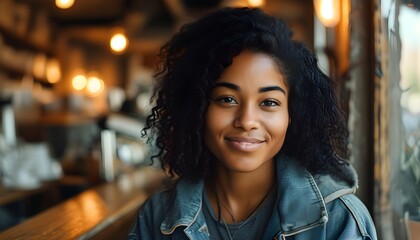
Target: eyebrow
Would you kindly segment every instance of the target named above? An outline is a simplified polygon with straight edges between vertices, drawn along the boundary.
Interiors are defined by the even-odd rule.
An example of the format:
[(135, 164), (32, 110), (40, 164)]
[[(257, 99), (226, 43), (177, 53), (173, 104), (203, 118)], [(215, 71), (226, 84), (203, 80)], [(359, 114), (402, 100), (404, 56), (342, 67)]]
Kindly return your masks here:
[(232, 89), (238, 91), (240, 90), (240, 87), (234, 84), (225, 82), (218, 82), (220, 83), (216, 83), (214, 87), (214, 88), (219, 87), (224, 87)]
[(280, 91), (284, 93), (285, 95), (286, 93), (286, 91), (282, 88), (279, 86), (269, 86), (267, 87), (263, 87), (259, 88), (259, 92), (261, 93), (271, 91)]
[[(286, 91), (282, 88), (279, 86), (269, 86), (265, 87), (260, 87), (258, 90), (259, 93), (262, 93), (272, 91), (279, 91), (285, 94), (286, 94)], [(226, 82), (220, 82), (215, 84), (214, 88), (219, 87), (224, 87), (229, 88), (233, 90), (239, 91), (240, 89), (240, 87), (234, 84)]]

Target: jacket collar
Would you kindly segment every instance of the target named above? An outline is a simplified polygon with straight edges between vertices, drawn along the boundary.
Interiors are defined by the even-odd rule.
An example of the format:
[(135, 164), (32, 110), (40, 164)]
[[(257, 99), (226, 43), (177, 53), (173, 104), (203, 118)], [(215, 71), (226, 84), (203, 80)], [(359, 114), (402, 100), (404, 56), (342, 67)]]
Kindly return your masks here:
[(277, 176), (279, 185), (278, 194), (278, 207), (280, 222), (284, 236), (292, 235), (317, 226), (325, 224), (328, 220), (328, 214), (326, 208), (327, 203), (339, 197), (349, 193), (354, 193), (357, 187), (357, 176), (353, 167), (349, 164), (345, 169), (353, 178), (356, 186), (351, 186), (344, 182), (336, 179), (329, 175), (322, 174), (313, 176), (307, 169), (299, 165), (297, 160), (284, 156), (277, 159)]
[(354, 194), (358, 187), (358, 178), (357, 174), (355, 170), (351, 165), (347, 165), (345, 170), (352, 178), (353, 186), (347, 183), (338, 179), (334, 178), (330, 175), (314, 175), (314, 178), (319, 188), (324, 199), (325, 203), (328, 203), (335, 199), (340, 197), (346, 194)]
[[(351, 192), (355, 192), (356, 186), (350, 186), (344, 182), (338, 181), (327, 175), (317, 175), (313, 176), (303, 167), (298, 164), (296, 160), (286, 157), (279, 157), (277, 160), (277, 171), (278, 191), (277, 210), (279, 215), (271, 217), (277, 218), (273, 222), (279, 222), (284, 233), (290, 235), (325, 223), (329, 220), (325, 204), (334, 199)], [(190, 228), (195, 228), (201, 230), (206, 231), (204, 216), (201, 212), (204, 183), (202, 180), (198, 181), (193, 181), (186, 178), (181, 178), (178, 182), (172, 197), (172, 204), (168, 211), (164, 220), (161, 225), (161, 231), (165, 234), (171, 234), (177, 227), (182, 226), (187, 227), (184, 231), (188, 232)], [(357, 177), (353, 168), (350, 165), (348, 169), (356, 179)]]
[[(188, 228), (193, 224), (195, 220), (199, 219), (200, 214), (202, 206), (202, 196), (204, 188), (204, 184), (203, 180), (195, 181), (185, 178), (181, 178), (178, 182), (174, 190), (172, 197), (171, 205), (168, 209), (168, 211), (160, 227), (163, 234), (171, 234), (177, 227), (181, 226), (185, 226)], [(204, 221), (204, 217), (201, 215), (200, 221)]]
[(284, 157), (277, 160), (278, 195), (278, 209), (281, 227), (284, 232), (289, 232), (322, 222), (326, 222), (327, 218), (328, 218), (324, 201), (320, 191), (312, 175), (304, 168), (298, 165), (297, 161), (286, 157)]

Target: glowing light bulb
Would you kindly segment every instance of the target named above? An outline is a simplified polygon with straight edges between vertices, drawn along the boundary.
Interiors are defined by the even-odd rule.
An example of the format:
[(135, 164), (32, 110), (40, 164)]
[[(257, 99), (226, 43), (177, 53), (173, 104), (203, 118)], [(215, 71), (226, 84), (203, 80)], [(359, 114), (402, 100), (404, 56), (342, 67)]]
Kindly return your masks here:
[(74, 0), (56, 0), (55, 3), (57, 7), (63, 9), (67, 9), (73, 6), (74, 4)]
[(110, 46), (113, 51), (117, 53), (122, 53), (126, 48), (128, 44), (128, 41), (125, 35), (121, 33), (117, 33), (113, 35), (110, 41)]
[(87, 80), (85, 76), (80, 74), (75, 76), (74, 76), (72, 80), (72, 86), (76, 91), (80, 91), (84, 89), (87, 85)]
[(48, 82), (51, 83), (57, 83), (61, 78), (61, 74), (60, 65), (57, 59), (50, 59), (47, 61), (46, 68), (46, 77)]
[(252, 7), (262, 7), (260, 6), (264, 5), (265, 1), (263, 0), (248, 0), (249, 5)]
[(92, 76), (87, 79), (87, 84), (86, 88), (89, 94), (93, 96), (99, 95), (102, 92), (104, 88), (104, 84), (103, 80), (95, 76)]
[(324, 18), (329, 20), (333, 18), (333, 7), (332, 0), (324, 0), (321, 5), (321, 16)]
[(45, 76), (47, 61), (47, 56), (44, 54), (38, 54), (34, 56), (32, 71), (35, 78), (43, 79)]
[(329, 27), (333, 27), (337, 25), (340, 19), (340, 0), (314, 0), (314, 5), (317, 17), (324, 26)]

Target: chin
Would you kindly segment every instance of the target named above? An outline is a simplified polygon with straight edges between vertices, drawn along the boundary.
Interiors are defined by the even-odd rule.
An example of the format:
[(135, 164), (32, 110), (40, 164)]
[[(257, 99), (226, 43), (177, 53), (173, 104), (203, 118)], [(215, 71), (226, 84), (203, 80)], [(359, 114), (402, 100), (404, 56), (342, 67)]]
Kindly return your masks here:
[(264, 165), (270, 161), (262, 162), (255, 161), (254, 159), (243, 159), (237, 160), (237, 158), (234, 162), (230, 162), (230, 164), (222, 163), (226, 167), (230, 170), (233, 171), (243, 173), (250, 173), (257, 170)]

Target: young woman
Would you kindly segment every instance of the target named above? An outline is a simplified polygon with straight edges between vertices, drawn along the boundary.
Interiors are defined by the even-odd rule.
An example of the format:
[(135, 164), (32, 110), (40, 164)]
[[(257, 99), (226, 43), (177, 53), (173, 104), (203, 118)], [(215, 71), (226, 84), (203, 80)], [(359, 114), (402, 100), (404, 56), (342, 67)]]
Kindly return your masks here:
[(375, 227), (367, 210), (360, 200), (354, 195), (357, 185), (357, 176), (348, 161), (346, 122), (338, 106), (331, 80), (321, 72), (317, 64), (317, 59), (302, 43), (291, 40), (291, 33), (284, 22), (264, 14), (261, 10), (244, 8), (226, 8), (214, 12), (195, 22), (184, 26), (160, 51), (161, 62), (156, 75), (158, 82), (155, 92), (156, 105), (148, 117), (145, 132), (155, 143), (159, 151), (155, 157), (160, 159), (163, 167), (179, 179), (173, 189), (155, 194), (144, 204), (128, 239), (352, 239), (376, 239)]

